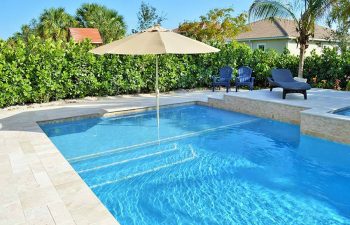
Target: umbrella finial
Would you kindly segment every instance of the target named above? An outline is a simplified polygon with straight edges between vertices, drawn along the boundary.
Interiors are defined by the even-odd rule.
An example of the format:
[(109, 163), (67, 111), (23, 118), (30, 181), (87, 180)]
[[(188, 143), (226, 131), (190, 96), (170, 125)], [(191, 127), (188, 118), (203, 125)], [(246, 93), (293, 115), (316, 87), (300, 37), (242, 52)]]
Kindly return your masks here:
[(145, 32), (165, 32), (170, 31), (160, 26), (160, 24), (155, 24), (154, 26), (149, 28), (144, 31)]

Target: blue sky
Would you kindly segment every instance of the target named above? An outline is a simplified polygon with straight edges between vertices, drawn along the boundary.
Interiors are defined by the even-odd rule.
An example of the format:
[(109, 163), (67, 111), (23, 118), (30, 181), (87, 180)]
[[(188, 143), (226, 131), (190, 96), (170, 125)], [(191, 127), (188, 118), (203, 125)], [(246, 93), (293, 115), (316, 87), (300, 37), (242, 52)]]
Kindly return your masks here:
[[(123, 15), (128, 26), (129, 31), (137, 26), (137, 14), (142, 0), (97, 0), (93, 1), (85, 0), (4, 0), (1, 2), (0, 15), (0, 38), (5, 39), (20, 30), (21, 25), (28, 23), (32, 18), (37, 18), (43, 9), (53, 7), (64, 7), (68, 13), (74, 14), (76, 10), (81, 4), (86, 2), (103, 4), (118, 11), (122, 15)], [(175, 28), (181, 22), (185, 20), (193, 20), (204, 14), (213, 8), (232, 7), (235, 9), (235, 14), (247, 11), (253, 0), (146, 0), (144, 1), (156, 7), (160, 11), (166, 13), (167, 20), (163, 24), (164, 27), (169, 28)]]

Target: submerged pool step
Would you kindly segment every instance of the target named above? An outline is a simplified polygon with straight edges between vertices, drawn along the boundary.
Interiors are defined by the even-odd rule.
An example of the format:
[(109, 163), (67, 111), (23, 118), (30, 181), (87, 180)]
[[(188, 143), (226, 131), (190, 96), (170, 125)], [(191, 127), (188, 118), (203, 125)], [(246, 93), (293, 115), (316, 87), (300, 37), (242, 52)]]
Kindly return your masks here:
[(176, 149), (171, 149), (165, 150), (161, 153), (155, 153), (151, 158), (146, 155), (140, 156), (136, 158), (130, 158), (129, 160), (119, 161), (115, 162), (114, 164), (110, 163), (110, 165), (102, 166), (95, 169), (92, 169), (79, 172), (79, 174), (90, 187), (93, 188), (100, 187), (109, 184), (118, 182), (135, 177), (158, 171), (162, 169), (192, 160), (197, 157), (196, 153), (190, 146), (177, 147)]
[(203, 128), (203, 130), (186, 132), (182, 134), (178, 135), (161, 138), (157, 140), (150, 141), (121, 147), (117, 147), (112, 149), (103, 150), (93, 153), (89, 154), (81, 155), (74, 157), (66, 158), (72, 164), (79, 163), (86, 160), (99, 158), (100, 157), (109, 156), (116, 153), (127, 151), (139, 148), (145, 148), (150, 146), (154, 146), (162, 144), (163, 145), (174, 141), (183, 139), (204, 134), (211, 132), (216, 132), (220, 130), (227, 129), (231, 127), (237, 127), (241, 126), (245, 124), (253, 123), (262, 119), (253, 118), (255, 119), (244, 120), (237, 121), (233, 123), (215, 127), (211, 127)]
[(114, 165), (125, 163), (145, 158), (148, 158), (160, 155), (169, 152), (178, 150), (176, 144), (164, 144), (158, 145), (152, 145), (152, 146), (127, 149), (121, 151), (115, 152), (111, 154), (99, 156), (92, 158), (81, 160), (71, 163), (75, 170), (79, 173), (91, 171)]

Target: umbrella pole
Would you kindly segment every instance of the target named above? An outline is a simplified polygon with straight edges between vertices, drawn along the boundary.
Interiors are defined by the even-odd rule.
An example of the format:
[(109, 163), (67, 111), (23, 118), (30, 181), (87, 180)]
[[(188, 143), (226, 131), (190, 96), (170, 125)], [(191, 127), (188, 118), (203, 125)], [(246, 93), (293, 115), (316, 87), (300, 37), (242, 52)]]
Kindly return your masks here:
[(160, 125), (159, 104), (160, 104), (159, 101), (159, 83), (158, 79), (159, 81), (158, 68), (158, 55), (156, 55), (156, 85), (155, 89), (156, 93), (156, 102), (157, 118), (157, 124), (158, 138), (158, 142), (160, 139), (159, 133)]

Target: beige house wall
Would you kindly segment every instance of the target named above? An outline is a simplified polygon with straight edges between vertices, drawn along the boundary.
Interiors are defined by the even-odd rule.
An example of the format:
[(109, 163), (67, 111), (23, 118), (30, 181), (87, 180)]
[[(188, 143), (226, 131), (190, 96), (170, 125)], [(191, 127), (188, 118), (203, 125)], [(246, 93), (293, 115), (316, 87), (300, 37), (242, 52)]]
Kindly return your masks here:
[[(330, 48), (336, 47), (338, 45), (335, 43), (330, 43), (327, 41), (310, 41), (309, 46), (306, 50), (306, 56), (309, 56), (314, 49), (316, 52), (316, 54), (321, 54), (323, 49), (327, 47)], [(288, 48), (292, 55), (299, 55), (299, 48), (296, 43), (295, 40), (289, 40), (287, 44), (288, 44)]]
[[(252, 40), (242, 41), (238, 40), (238, 42), (244, 43), (251, 47), (253, 50), (258, 48), (258, 45), (261, 44), (265, 45), (265, 49), (273, 49), (280, 53), (282, 53), (286, 47), (287, 47), (291, 54), (295, 55), (299, 55), (299, 48), (296, 43), (294, 39), (290, 39), (286, 38), (284, 39), (274, 39), (268, 40), (270, 39)], [(330, 47), (331, 48), (337, 46), (336, 43), (330, 43), (327, 41), (311, 41), (307, 50), (306, 51), (306, 56), (309, 56), (314, 49), (318, 55), (322, 53), (322, 49), (326, 47)]]
[(263, 44), (265, 45), (265, 49), (274, 49), (278, 52), (283, 52), (286, 47), (287, 49), (288, 45), (288, 39), (278, 39), (274, 40), (261, 40), (243, 41), (238, 41), (245, 43), (253, 49), (257, 49), (259, 44)]

